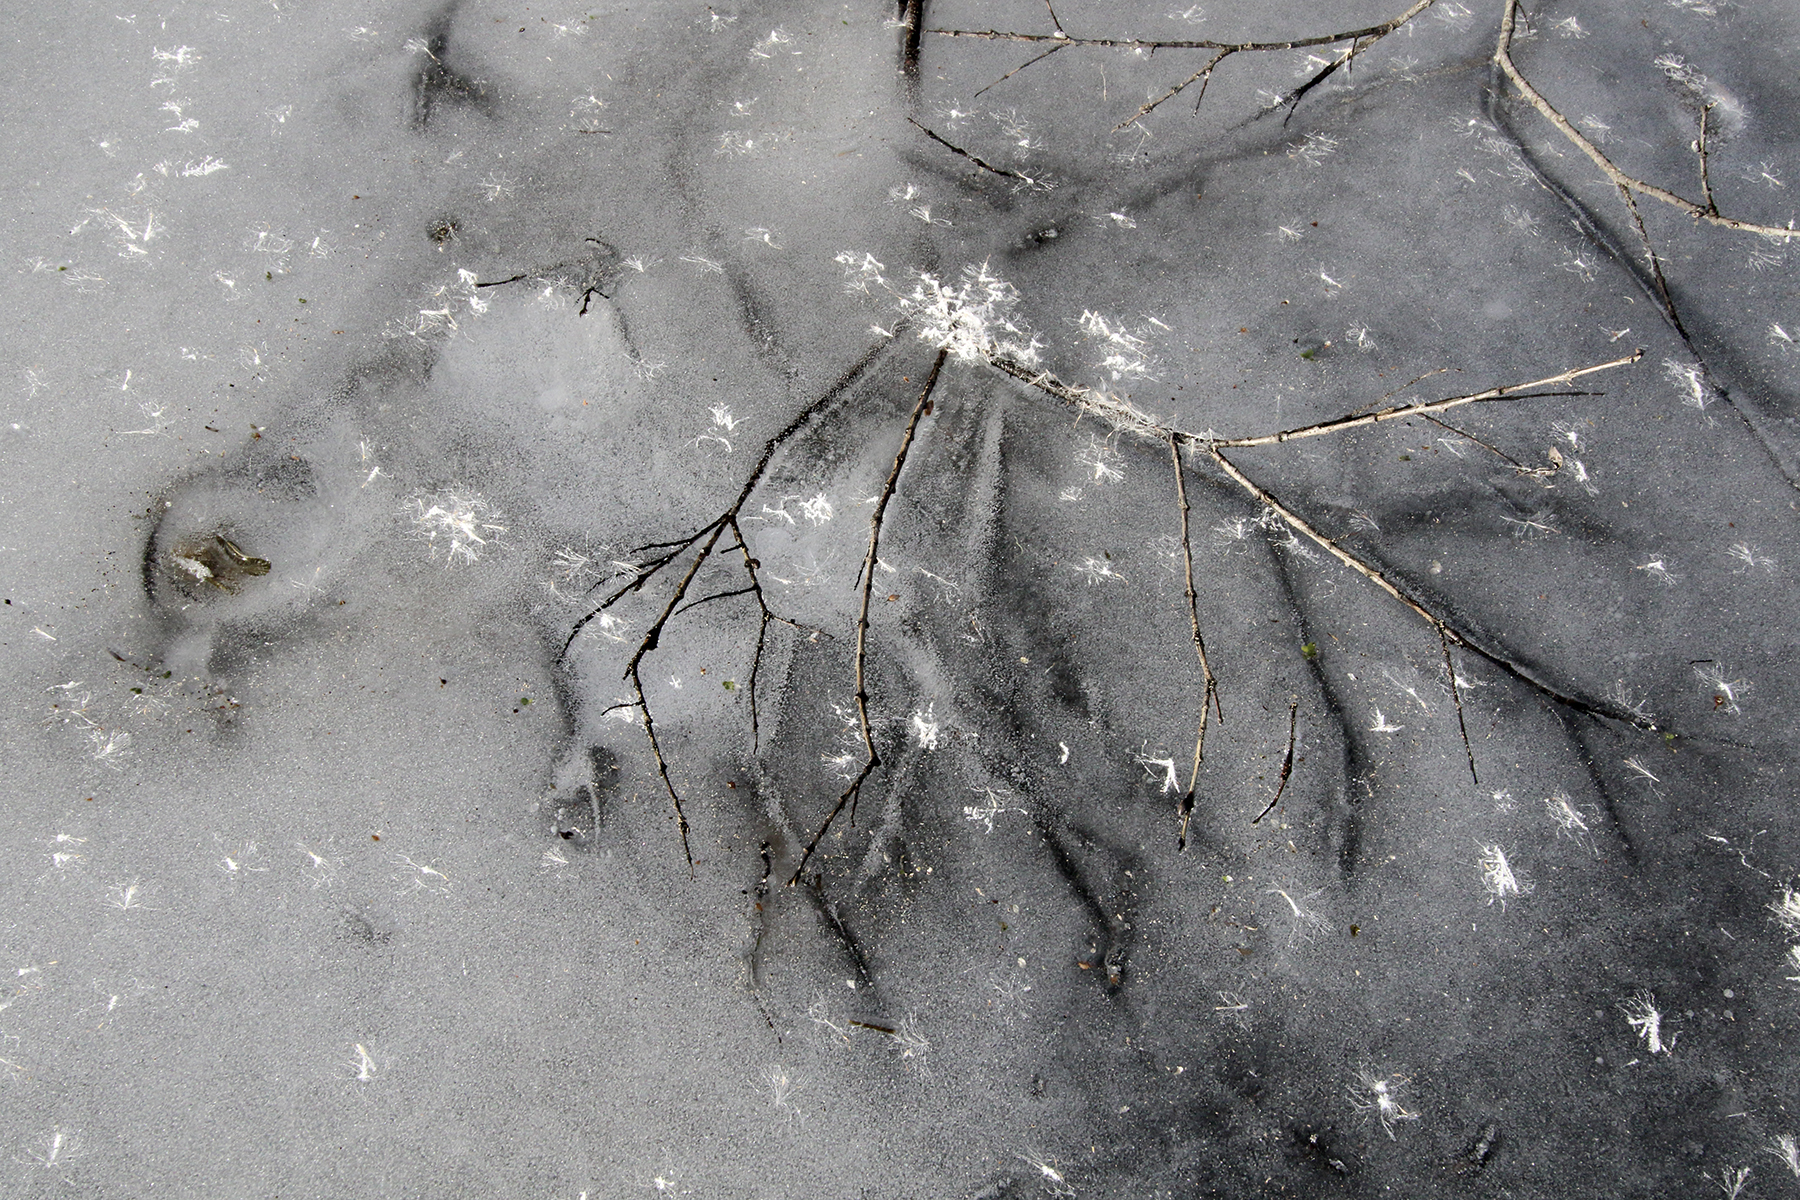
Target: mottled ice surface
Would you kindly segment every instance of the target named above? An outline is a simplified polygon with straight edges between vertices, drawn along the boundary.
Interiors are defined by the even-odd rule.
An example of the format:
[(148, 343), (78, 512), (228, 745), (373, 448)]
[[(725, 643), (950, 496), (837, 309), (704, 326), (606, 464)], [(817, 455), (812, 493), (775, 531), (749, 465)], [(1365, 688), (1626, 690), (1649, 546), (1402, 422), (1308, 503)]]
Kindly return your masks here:
[[(0, 456), (5, 724), (0, 859), (0, 1174), (7, 1195), (929, 1197), (1276, 1195), (1775, 1196), (1799, 1185), (1800, 823), (1792, 817), (1800, 249), (1637, 198), (1667, 303), (1620, 192), (1493, 65), (1505, 0), (1438, 0), (1289, 106), (1269, 109), (1352, 44), (1238, 54), (1135, 124), (1137, 108), (1202, 70), (1213, 51), (943, 36), (943, 28), (1147, 40), (1284, 41), (1386, 22), (1394, 3), (925, 3), (914, 72), (894, 4), (243, 2), (136, 7), (72, 2), (9, 13)], [(1784, 228), (1800, 194), (1800, 14), (1731, 0), (1553, 1), (1520, 14), (1517, 66), (1622, 172), (1705, 205), (1697, 138), (1719, 214)], [(1253, 448), (1208, 444), (1547, 377), (1642, 357), (1517, 397)], [(1185, 486), (1196, 615), (1219, 686), (1182, 849), (1178, 842), (1205, 689), (1191, 635), (1177, 469)], [(866, 757), (857, 699), (859, 579), (882, 510), (862, 667), (876, 768), (827, 827)]]

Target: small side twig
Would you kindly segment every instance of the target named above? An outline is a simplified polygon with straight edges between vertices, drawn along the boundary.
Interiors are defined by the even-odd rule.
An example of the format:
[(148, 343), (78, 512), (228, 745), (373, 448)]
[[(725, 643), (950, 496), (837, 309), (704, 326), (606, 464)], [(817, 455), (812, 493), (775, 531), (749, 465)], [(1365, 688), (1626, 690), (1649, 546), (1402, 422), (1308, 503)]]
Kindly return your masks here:
[(1119, 132), (1131, 126), (1197, 81), (1202, 84), (1196, 100), (1194, 112), (1198, 113), (1213, 72), (1235, 49), (1228, 48), (1218, 51), (1208, 63), (1185, 80), (1175, 85), (1160, 96), (1146, 103), (1133, 115), (1113, 128), (1111, 132)]
[(1049, 49), (1033, 57), (972, 94), (971, 99), (977, 98), (987, 91), (999, 85), (1030, 66), (1046, 59), (1072, 44), (1067, 40), (1058, 42)]
[(1529, 466), (1498, 448), (1478, 437), (1433, 415), (1427, 415), (1426, 419), (1437, 426), (1486, 450), (1505, 461), (1519, 475), (1541, 478), (1555, 473), (1558, 468), (1554, 465), (1547, 467), (1535, 467)]
[(1290, 701), (1290, 721), (1286, 747), (1275, 793), (1268, 805), (1251, 823), (1257, 824), (1274, 809), (1279, 802), (1291, 775), (1296, 741), (1297, 715), (1297, 701)]
[(1668, 320), (1679, 336), (1691, 344), (1691, 340), (1680, 317), (1663, 271), (1660, 257), (1655, 250), (1630, 188), (1619, 184), (1619, 190), (1630, 216), (1644, 253), (1645, 261), (1649, 269), (1656, 296)]
[(1719, 211), (1710, 184), (1708, 161), (1707, 132), (1709, 114), (1713, 107), (1714, 103), (1707, 103), (1702, 106), (1700, 114), (1698, 137), (1694, 147), (1697, 153), (1700, 178), (1707, 213), (1716, 217)]
[(1016, 180), (1029, 187), (1050, 187), (1045, 182), (1011, 169), (995, 166), (969, 151), (950, 142), (937, 133), (910, 116), (906, 120), (933, 140), (978, 167), (995, 175)]

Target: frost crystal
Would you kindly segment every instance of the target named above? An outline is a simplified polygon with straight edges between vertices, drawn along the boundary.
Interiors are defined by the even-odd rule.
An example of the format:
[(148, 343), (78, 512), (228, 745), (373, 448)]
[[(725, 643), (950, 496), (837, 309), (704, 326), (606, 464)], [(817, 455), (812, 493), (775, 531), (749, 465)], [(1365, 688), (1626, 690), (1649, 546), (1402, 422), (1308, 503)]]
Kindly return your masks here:
[(460, 495), (452, 490), (429, 498), (417, 497), (408, 506), (417, 530), (430, 544), (434, 556), (442, 547), (448, 564), (460, 561), (471, 563), (479, 560), (483, 548), (494, 535), (506, 532), (505, 527), (497, 523), (501, 513), (484, 499), (475, 495)]
[(992, 274), (986, 262), (963, 268), (960, 283), (948, 285), (930, 272), (916, 272), (917, 284), (911, 294), (897, 298), (900, 310), (918, 322), (918, 337), (966, 363), (1004, 361), (1027, 369), (1039, 366), (1041, 344), (1016, 312), (1021, 294), (1009, 283)]

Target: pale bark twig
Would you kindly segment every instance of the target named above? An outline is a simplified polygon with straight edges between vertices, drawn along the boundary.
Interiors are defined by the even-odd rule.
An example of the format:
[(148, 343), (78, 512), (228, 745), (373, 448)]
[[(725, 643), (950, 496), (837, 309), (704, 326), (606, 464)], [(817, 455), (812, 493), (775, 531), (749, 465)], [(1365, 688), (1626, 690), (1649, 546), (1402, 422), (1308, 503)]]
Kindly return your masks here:
[(1620, 189), (1659, 200), (1676, 208), (1694, 218), (1714, 225), (1773, 238), (1789, 239), (1800, 236), (1800, 229), (1766, 225), (1728, 217), (1665, 189), (1628, 175), (1616, 166), (1605, 153), (1576, 129), (1525, 77), (1512, 59), (1511, 46), (1516, 27), (1518, 0), (1506, 0), (1494, 60), (1528, 103), (1577, 147)]

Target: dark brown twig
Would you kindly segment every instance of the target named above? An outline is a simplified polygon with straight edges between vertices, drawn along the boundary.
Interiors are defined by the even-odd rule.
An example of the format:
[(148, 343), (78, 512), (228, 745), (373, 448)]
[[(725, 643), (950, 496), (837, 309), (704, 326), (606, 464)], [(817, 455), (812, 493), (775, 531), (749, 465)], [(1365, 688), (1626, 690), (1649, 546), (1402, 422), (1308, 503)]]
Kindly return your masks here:
[(912, 80), (918, 75), (924, 0), (899, 0), (899, 18), (902, 30), (901, 67), (903, 75)]
[(950, 142), (937, 133), (908, 115), (907, 121), (936, 142), (982, 169), (999, 176), (1017, 180), (1029, 187), (1051, 188), (1050, 184), (1007, 168), (997, 167), (972, 153)]
[(1509, 464), (1517, 474), (1541, 478), (1555, 473), (1558, 468), (1554, 465), (1547, 467), (1531, 467), (1487, 442), (1460, 428), (1452, 425), (1433, 415), (1428, 415), (1426, 419), (1439, 427), (1488, 451)]
[[(1057, 50), (1069, 45), (1140, 51), (1177, 50), (1209, 50), (1217, 52), (1207, 65), (1144, 106), (1112, 131), (1117, 132), (1132, 125), (1195, 82), (1202, 82), (1201, 100), (1213, 70), (1232, 54), (1285, 51), (1350, 42), (1348, 49), (1281, 100), (1292, 112), (1302, 98), (1329, 76), (1432, 5), (1436, 0), (1418, 0), (1405, 12), (1379, 25), (1338, 33), (1282, 41), (1230, 43), (1204, 39), (1158, 40), (1069, 36), (1051, 8), (1052, 34), (1031, 34), (1001, 30), (933, 29), (927, 32), (941, 36), (1016, 41), (1028, 43), (1053, 42)], [(1054, 48), (1002, 77), (997, 83), (1053, 52)]]
[(1178, 440), (1172, 433), (1167, 439), (1175, 475), (1185, 567), (1185, 592), (1192, 637), (1204, 683), (1204, 689), (1188, 788), (1179, 803), (1178, 851), (1185, 850), (1189, 820), (1194, 806), (1199, 772), (1204, 758), (1204, 746), (1209, 720), (1209, 702), (1217, 712), (1221, 725), (1223, 720), (1216, 678), (1210, 665), (1199, 622), (1190, 529), (1190, 509)]
[(854, 665), (857, 710), (865, 753), (863, 766), (808, 844), (789, 882), (789, 887), (797, 884), (808, 862), (834, 821), (847, 805), (854, 807), (864, 783), (882, 761), (873, 741), (868, 709), (868, 693), (866, 679), (866, 650), (874, 577), (878, 562), (879, 543), (886, 509), (897, 489), (897, 484), (921, 419), (931, 409), (931, 397), (948, 354), (948, 349), (940, 349), (919, 394), (881, 494), (871, 517), (869, 543), (859, 580), (861, 591)]
[(1381, 37), (1396, 30), (1431, 5), (1436, 0), (1419, 0), (1402, 15), (1376, 25), (1351, 31), (1269, 42), (1225, 42), (1207, 39), (1182, 39), (1178, 40), (1086, 37), (1073, 36), (1061, 31), (1049, 34), (1034, 34), (1003, 30), (930, 29), (925, 32), (940, 36), (1027, 42), (1065, 41), (1073, 45), (1149, 51), (1191, 49), (1261, 52), (1300, 49), (1371, 37)]
[(972, 94), (971, 99), (977, 98), (982, 94), (1017, 74), (1026, 68), (1051, 56), (1068, 47), (1071, 43), (1067, 41), (1059, 41), (1048, 50), (1033, 57)]
[(1695, 146), (1699, 164), (1699, 171), (1707, 214), (1718, 216), (1718, 209), (1710, 184), (1708, 161), (1707, 134), (1708, 117), (1715, 104), (1707, 103), (1701, 107), (1698, 136)]
[(1649, 269), (1656, 296), (1670, 324), (1685, 341), (1691, 341), (1676, 307), (1662, 268), (1660, 257), (1655, 250), (1630, 188), (1620, 184), (1619, 189), (1643, 249), (1646, 263)]
[(1439, 633), (1443, 659), (1449, 682), (1462, 741), (1464, 745), (1472, 780), (1478, 788), (1480, 784), (1471, 743), (1467, 731), (1463, 705), (1460, 696), (1460, 686), (1452, 658), (1448, 632), (1441, 627)]
[[(561, 652), (565, 655), (582, 630), (625, 596), (638, 591), (698, 547), (662, 609), (646, 631), (627, 664), (623, 677), (632, 684), (634, 700), (622, 707), (635, 707), (641, 714), (652, 755), (675, 812), (686, 861), (693, 872), (690, 831), (679, 790), (674, 785), (640, 675), (643, 659), (657, 648), (671, 618), (687, 607), (682, 602), (727, 529), (735, 535), (750, 582), (749, 589), (756, 595), (763, 614), (752, 671), (752, 704), (754, 721), (754, 680), (771, 615), (755, 572), (756, 560), (749, 555), (739, 523), (739, 514), (782, 446), (794, 435), (838, 402), (892, 340), (884, 338), (769, 441), (735, 500), (724, 513), (683, 538), (641, 546), (638, 551), (667, 550), (646, 563), (637, 564), (629, 581), (614, 588), (603, 600), (574, 624)], [(711, 595), (694, 603), (722, 597)]]
[(1155, 99), (1146, 103), (1132, 116), (1113, 128), (1112, 132), (1118, 132), (1132, 125), (1167, 101), (1173, 98), (1193, 83), (1199, 81), (1202, 85), (1196, 100), (1195, 110), (1197, 114), (1214, 69), (1233, 53), (1233, 49), (1228, 48), (1219, 51), (1205, 66)]
[(1278, 779), (1278, 783), (1274, 796), (1265, 808), (1251, 823), (1258, 824), (1279, 802), (1291, 775), (1296, 741), (1297, 715), (1297, 701), (1290, 701), (1290, 724), (1285, 752)]

